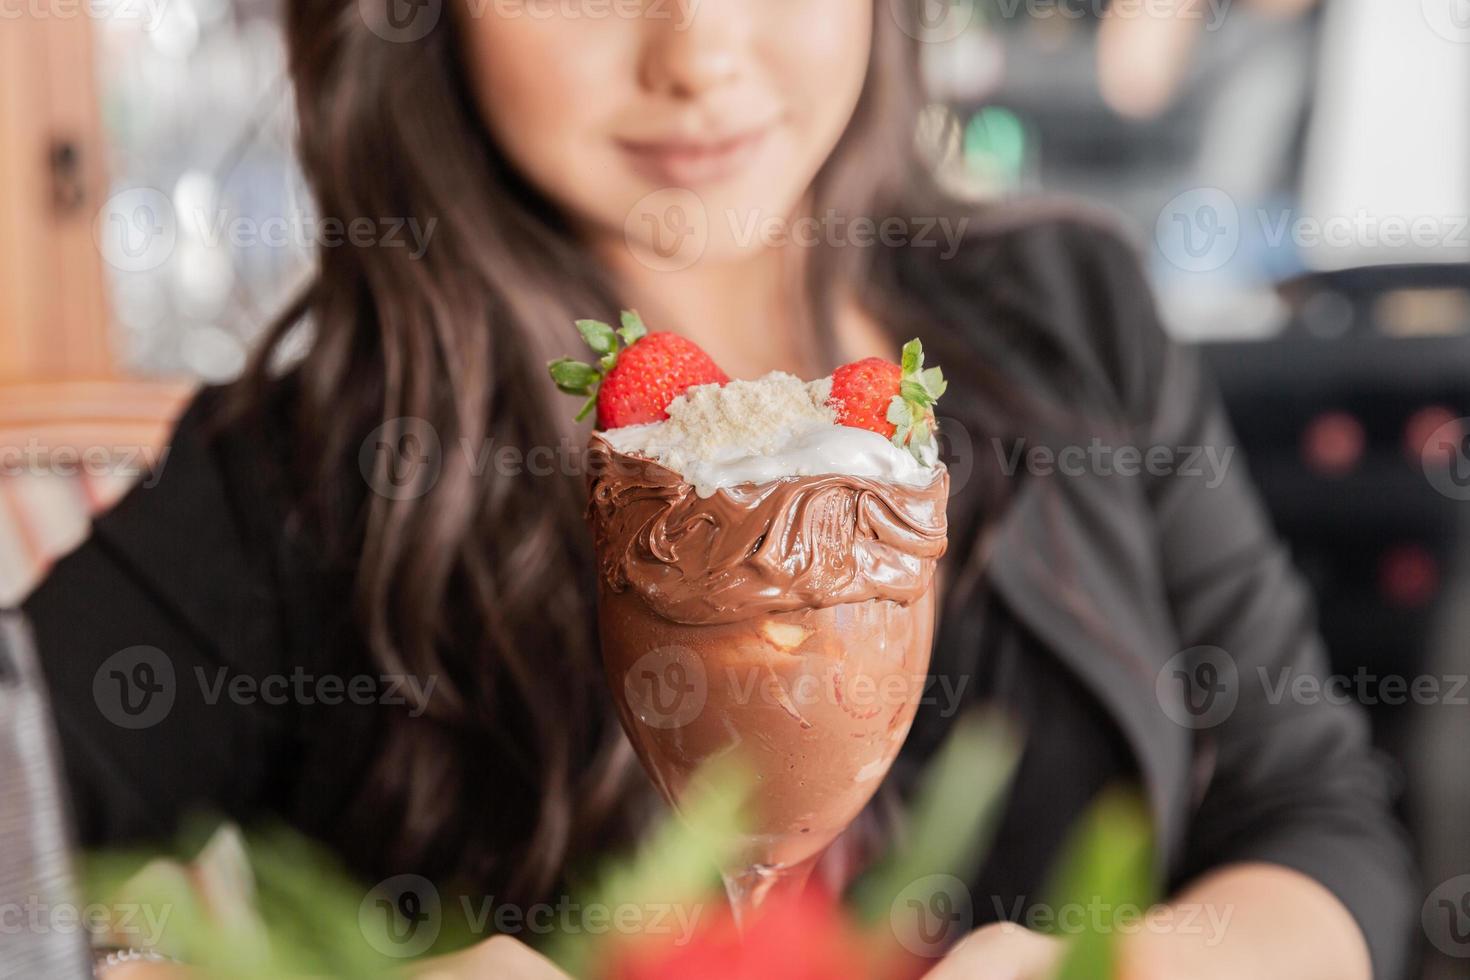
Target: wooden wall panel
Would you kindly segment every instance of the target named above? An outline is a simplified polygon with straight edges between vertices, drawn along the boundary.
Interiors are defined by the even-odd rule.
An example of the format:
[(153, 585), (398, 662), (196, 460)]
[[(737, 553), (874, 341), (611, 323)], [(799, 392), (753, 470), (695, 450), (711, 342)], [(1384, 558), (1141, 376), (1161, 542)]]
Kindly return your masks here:
[[(109, 324), (101, 261), (92, 236), (92, 220), (105, 197), (106, 187), (92, 45), (92, 20), (85, 16), (46, 16), (27, 11), (6, 20), (0, 34), (0, 381), (110, 376), (114, 363), (108, 342)], [(58, 201), (52, 166), (53, 155), (66, 145), (72, 148), (78, 193)]]

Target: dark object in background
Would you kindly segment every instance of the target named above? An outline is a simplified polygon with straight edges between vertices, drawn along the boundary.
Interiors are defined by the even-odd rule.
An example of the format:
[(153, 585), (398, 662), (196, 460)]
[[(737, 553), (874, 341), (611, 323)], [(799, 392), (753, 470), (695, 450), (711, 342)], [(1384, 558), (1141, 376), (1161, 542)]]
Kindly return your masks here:
[(1290, 327), (1276, 339), (1203, 345), (1203, 351), (1216, 376), (1248, 464), (1280, 534), (1289, 543), (1318, 600), (1320, 625), (1334, 669), (1370, 709), (1377, 743), (1402, 759), (1406, 720), (1418, 705), (1411, 690), (1399, 695), (1393, 676), (1411, 682), (1425, 671), (1428, 642), (1450, 576), (1467, 565), (1461, 551), (1460, 518), (1470, 493), (1470, 268), (1449, 266), (1364, 269), (1306, 277), (1281, 288), (1295, 313)]
[[(1243, 451), (1272, 518), (1316, 594), (1321, 629), (1335, 674), (1346, 681), (1345, 691), (1364, 703), (1372, 718), (1375, 742), (1394, 757), (1410, 779), (1402, 809), (1420, 847), (1426, 895), (1465, 874), (1464, 820), (1470, 809), (1464, 778), (1464, 719), (1470, 697), (1470, 647), (1462, 633), (1470, 608), (1470, 266), (1412, 266), (1371, 268), (1304, 277), (1280, 288), (1294, 315), (1288, 330), (1273, 340), (1203, 345), (1224, 396)], [(1459, 976), (1464, 963), (1451, 958), (1441, 942), (1426, 951), (1428, 976)], [(1453, 949), (1455, 957), (1470, 954), (1468, 943)]]
[(92, 974), (88, 939), (72, 889), (70, 822), (62, 790), (51, 718), (42, 690), (29, 634), (18, 614), (0, 612), (0, 909), (6, 911), (5, 928), (0, 929), (0, 980), (85, 978)]

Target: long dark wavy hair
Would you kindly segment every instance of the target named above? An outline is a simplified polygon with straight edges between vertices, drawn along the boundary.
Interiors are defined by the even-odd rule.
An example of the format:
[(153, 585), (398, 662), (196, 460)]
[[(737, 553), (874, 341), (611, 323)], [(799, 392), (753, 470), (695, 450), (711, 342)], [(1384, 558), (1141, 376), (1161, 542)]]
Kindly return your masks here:
[[(358, 869), (388, 873), (410, 870), (526, 902), (546, 896), (573, 860), (634, 831), (650, 797), (604, 694), (594, 626), (591, 551), (583, 521), (585, 492), (575, 468), (552, 476), (475, 469), (473, 456), (447, 447), (582, 445), (567, 403), (545, 380), (546, 360), (579, 348), (574, 317), (614, 314), (620, 303), (609, 277), (572, 233), (567, 217), (516, 172), (489, 138), (466, 82), (452, 17), (415, 43), (392, 43), (368, 27), (360, 0), (299, 0), (286, 5), (289, 57), (298, 107), (300, 159), (322, 214), (341, 219), (399, 217), (438, 221), (426, 252), (350, 245), (322, 250), (315, 280), (272, 328), (236, 395), (256, 406), (290, 372), (294, 482), (329, 555), (350, 571), (353, 629), (381, 671), (437, 678), (428, 704), (389, 709), (382, 744), (340, 839)], [(813, 214), (963, 216), (972, 209), (943, 194), (914, 136), (923, 105), (917, 64), (919, 44), (892, 16), (894, 4), (876, 0), (871, 64), (855, 117), (811, 189)], [(840, 284), (863, 284), (862, 302), (896, 338), (921, 334), (932, 359), (966, 384), (946, 399), (973, 433), (997, 410), (983, 400), (1004, 387), (975, 347), (958, 307), (945, 308), (943, 283), (907, 280), (890, 269), (885, 249), (825, 246), (808, 255), (805, 312), (826, 360), (836, 359), (832, 321)], [(363, 439), (386, 422), (425, 419), (446, 449), (436, 481), (422, 495), (370, 493), (357, 462)], [(947, 591), (959, 603), (971, 578), (962, 547)], [(971, 513), (983, 512), (986, 482), (970, 478)], [(952, 541), (976, 536), (952, 506)], [(301, 331), (306, 343), (280, 366)]]

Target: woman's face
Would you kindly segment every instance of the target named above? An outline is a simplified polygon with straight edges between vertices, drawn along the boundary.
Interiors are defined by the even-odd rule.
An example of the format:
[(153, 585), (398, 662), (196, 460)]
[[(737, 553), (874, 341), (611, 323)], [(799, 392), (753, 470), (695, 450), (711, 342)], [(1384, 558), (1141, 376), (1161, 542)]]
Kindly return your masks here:
[(599, 243), (627, 243), (648, 264), (674, 269), (768, 243), (794, 211), (848, 124), (864, 83), (872, 38), (873, 4), (859, 0), (460, 0), (458, 14), (469, 75), (491, 136), (523, 174)]

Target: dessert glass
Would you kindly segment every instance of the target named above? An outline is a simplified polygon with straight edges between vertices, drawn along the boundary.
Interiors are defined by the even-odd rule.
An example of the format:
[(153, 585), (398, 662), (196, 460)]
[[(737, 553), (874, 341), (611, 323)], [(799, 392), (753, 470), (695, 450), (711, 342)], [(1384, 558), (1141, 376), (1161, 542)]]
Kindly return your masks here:
[(800, 889), (824, 851), (870, 801), (907, 737), (927, 676), (935, 616), (934, 567), (945, 546), (948, 482), (942, 466), (924, 488), (840, 475), (789, 478), (722, 489), (703, 499), (677, 474), (650, 460), (621, 454), (594, 435), (589, 513), (598, 555), (600, 636), (606, 675), (625, 730), (656, 787), (675, 808), (696, 772), (708, 761), (733, 752), (755, 781), (747, 832), (737, 845), (738, 861), (721, 871), (738, 922), (746, 919), (773, 891)]

